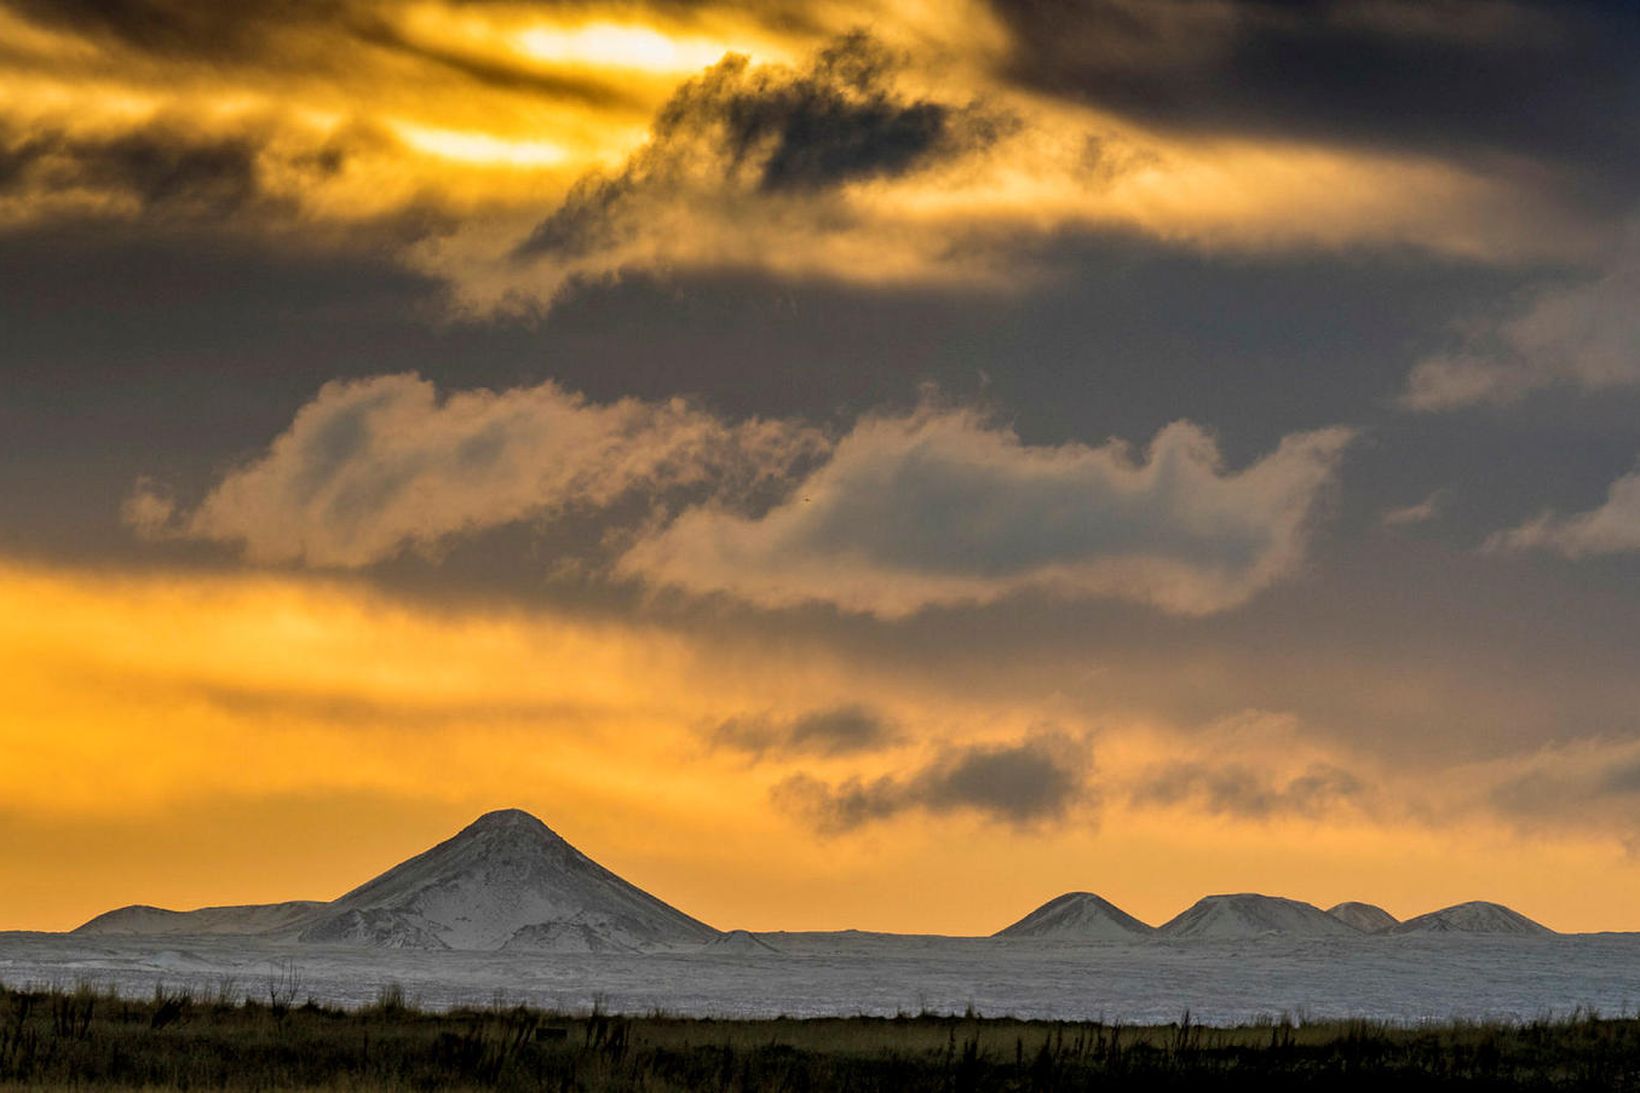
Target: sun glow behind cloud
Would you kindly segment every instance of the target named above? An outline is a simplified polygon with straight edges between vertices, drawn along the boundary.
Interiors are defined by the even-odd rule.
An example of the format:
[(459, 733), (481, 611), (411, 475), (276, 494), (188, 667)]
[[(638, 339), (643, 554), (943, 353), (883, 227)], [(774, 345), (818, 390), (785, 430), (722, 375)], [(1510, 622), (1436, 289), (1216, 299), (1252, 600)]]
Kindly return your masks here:
[(526, 169), (557, 166), (566, 162), (571, 154), (559, 145), (544, 141), (513, 141), (479, 132), (466, 132), (436, 129), (401, 122), (394, 126), (396, 133), (414, 149), (435, 156), (464, 163), (505, 166)]
[[(725, 5), (678, 10), (639, 4), (552, 14), (524, 5), (356, 0), (341, 17), (269, 19), (251, 46), (165, 65), (129, 43), (5, 16), (18, 25), (0, 79), (0, 148), (22, 148), (23, 165), (0, 198), (0, 223), (15, 226), (85, 216), (137, 222), (176, 220), (288, 235), (291, 225), (345, 232), (405, 214), (443, 213), (458, 223), (434, 241), (407, 242), (398, 254), (407, 265), (448, 280), (463, 310), (548, 306), (571, 281), (641, 271), (756, 269), (784, 278), (1004, 291), (1033, 283), (1044, 243), (1066, 235), (1130, 229), (1192, 249), (1246, 251), (1411, 246), (1469, 259), (1507, 261), (1586, 248), (1587, 229), (1527, 184), (1433, 156), (1272, 136), (1191, 138), (1038, 92), (1006, 77), (1010, 42), (995, 13), (982, 5), (816, 5), (802, 21)], [(815, 76), (812, 58), (863, 24), (883, 46), (894, 93), (958, 116), (975, 104), (1010, 124), (959, 154), (804, 194), (746, 192), (713, 180), (713, 136), (693, 133), (682, 149), (696, 161), (655, 160), (655, 126), (678, 89), (733, 55), (748, 59), (742, 91), (776, 113)], [(582, 183), (649, 156), (689, 186), (639, 186), (646, 231), (620, 231), (569, 261), (516, 262), (514, 249)], [(157, 205), (97, 154), (109, 141), (138, 143), (184, 161), (203, 145), (239, 144), (245, 152), (241, 200)], [(766, 149), (748, 145), (733, 152), (754, 159)]]
[(724, 43), (695, 38), (674, 38), (650, 27), (592, 24), (567, 29), (549, 26), (530, 27), (516, 33), (514, 41), (521, 52), (534, 59), (553, 64), (570, 64), (594, 67), (629, 68), (658, 73), (687, 73), (706, 67), (733, 50)]

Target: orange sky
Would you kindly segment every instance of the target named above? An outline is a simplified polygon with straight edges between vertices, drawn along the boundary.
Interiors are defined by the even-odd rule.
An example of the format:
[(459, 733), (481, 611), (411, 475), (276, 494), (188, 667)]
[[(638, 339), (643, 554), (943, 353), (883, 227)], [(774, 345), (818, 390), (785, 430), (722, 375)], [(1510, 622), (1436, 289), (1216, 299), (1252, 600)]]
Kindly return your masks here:
[[(334, 896), (498, 806), (526, 807), (596, 859), (714, 925), (765, 928), (847, 927), (965, 933), (990, 932), (1064, 889), (1092, 889), (1154, 923), (1210, 892), (1253, 889), (1327, 904), (1347, 899), (1375, 900), (1402, 917), (1472, 897), (1503, 901), (1562, 930), (1632, 928), (1640, 871), (1609, 837), (1523, 838), (1479, 814), (1433, 825), (1359, 814), (1250, 821), (1176, 807), (1133, 807), (1107, 789), (1103, 806), (1031, 836), (968, 816), (906, 814), (861, 832), (819, 836), (768, 801), (789, 761), (753, 761), (711, 747), (707, 729), (736, 713), (807, 708), (842, 689), (945, 731), (1007, 738), (1047, 710), (932, 693), (926, 684), (838, 663), (813, 649), (761, 649), (632, 625), (591, 624), (545, 613), (423, 610), (346, 583), (270, 576), (224, 577), (93, 573), (9, 565), (0, 569), (0, 663), (9, 682), (0, 731), (4, 840), (0, 842), (0, 928), (64, 929), (124, 902), (174, 907)], [(1098, 769), (1112, 787), (1157, 755), (1198, 745), (1157, 726), (1104, 726)], [(1244, 751), (1260, 733), (1285, 752), (1280, 728), (1232, 726)]]

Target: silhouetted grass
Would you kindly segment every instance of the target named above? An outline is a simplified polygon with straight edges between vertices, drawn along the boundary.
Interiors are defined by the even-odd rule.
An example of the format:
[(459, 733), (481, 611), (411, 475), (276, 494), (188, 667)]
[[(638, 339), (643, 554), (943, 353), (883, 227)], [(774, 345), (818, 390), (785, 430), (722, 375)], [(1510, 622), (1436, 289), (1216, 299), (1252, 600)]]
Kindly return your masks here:
[(134, 1000), (82, 988), (74, 990), (0, 990), (0, 1087), (460, 1089), (821, 1091), (1286, 1090), (1611, 1090), (1640, 1089), (1640, 1020), (1581, 1017), (1519, 1025), (1460, 1024), (1406, 1028), (1368, 1022), (1298, 1023), (1286, 1020), (1230, 1029), (1203, 1027), (1185, 1017), (1171, 1025), (1146, 1027), (929, 1015), (888, 1018), (725, 1020), (564, 1014), (504, 1005), (431, 1014), (414, 1009), (398, 987), (384, 988), (376, 1004), (354, 1011), (294, 1002), (288, 977), (269, 990), (269, 1000), (238, 1001), (230, 984), (206, 999), (158, 988), (151, 999)]

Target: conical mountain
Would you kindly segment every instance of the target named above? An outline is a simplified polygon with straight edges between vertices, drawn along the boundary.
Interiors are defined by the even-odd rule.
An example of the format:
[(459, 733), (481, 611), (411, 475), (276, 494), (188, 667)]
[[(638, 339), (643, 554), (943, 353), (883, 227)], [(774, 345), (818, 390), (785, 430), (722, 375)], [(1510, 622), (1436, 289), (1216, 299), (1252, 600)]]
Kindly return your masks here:
[(1417, 916), (1395, 926), (1391, 932), (1398, 934), (1455, 933), (1527, 936), (1550, 936), (1556, 932), (1504, 905), (1485, 901), (1471, 901)]
[(992, 935), (997, 938), (1101, 941), (1106, 940), (1132, 940), (1154, 934), (1154, 928), (1132, 916), (1098, 895), (1088, 892), (1070, 892), (1054, 898), (1013, 924)]
[(145, 906), (126, 907), (97, 916), (74, 931), (86, 935), (163, 936), (237, 935), (373, 946), (444, 949), (528, 949), (558, 951), (630, 951), (706, 942), (720, 933), (627, 882), (585, 856), (530, 814), (516, 809), (488, 813), (450, 839), (384, 873), (334, 901), (212, 908), (181, 912)]
[(588, 951), (629, 950), (708, 941), (719, 932), (634, 886), (588, 858), (527, 812), (511, 809), (488, 813), (451, 838), (397, 866), (327, 905), (297, 934), (301, 940), (403, 947), (484, 950), (511, 948)]
[(1240, 940), (1269, 936), (1320, 937), (1358, 935), (1359, 931), (1311, 904), (1296, 900), (1250, 893), (1207, 896), (1158, 929), (1159, 935), (1166, 938), (1207, 940)]
[(1382, 908), (1373, 904), (1357, 901), (1345, 901), (1326, 910), (1327, 914), (1365, 933), (1379, 933), (1388, 931), (1399, 924), (1399, 920)]

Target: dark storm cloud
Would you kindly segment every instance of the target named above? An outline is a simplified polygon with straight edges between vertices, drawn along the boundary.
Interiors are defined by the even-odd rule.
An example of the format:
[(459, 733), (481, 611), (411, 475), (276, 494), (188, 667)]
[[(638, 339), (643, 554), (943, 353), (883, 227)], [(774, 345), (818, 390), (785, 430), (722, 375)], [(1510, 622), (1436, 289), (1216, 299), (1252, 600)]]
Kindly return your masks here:
[(1337, 805), (1359, 799), (1367, 788), (1358, 777), (1340, 767), (1324, 764), (1313, 765), (1302, 774), (1285, 780), (1245, 764), (1233, 763), (1221, 765), (1192, 762), (1173, 763), (1140, 783), (1131, 794), (1135, 804), (1164, 807), (1181, 804), (1195, 804), (1212, 813), (1251, 819), (1265, 819), (1279, 815), (1320, 816)]
[(1035, 733), (1016, 744), (974, 746), (950, 751), (919, 770), (903, 775), (888, 775), (869, 780), (854, 777), (834, 785), (805, 774), (794, 775), (774, 788), (775, 805), (800, 816), (824, 834), (840, 834), (914, 810), (938, 815), (965, 811), (1022, 828), (1062, 820), (1076, 804), (1092, 801), (1086, 745), (1058, 732)]
[(212, 0), (4, 0), (6, 6), (33, 22), (133, 48), (162, 57), (214, 59), (263, 53), (268, 31), (305, 24), (331, 24), (341, 22), (354, 6), (343, 0), (235, 0), (231, 4)]
[(516, 250), (521, 259), (547, 254), (577, 255), (608, 246), (645, 227), (642, 209), (706, 178), (718, 192), (768, 196), (815, 193), (860, 180), (900, 176), (927, 165), (988, 146), (1010, 125), (1006, 119), (978, 108), (903, 97), (892, 86), (896, 58), (866, 33), (853, 33), (834, 42), (801, 71), (766, 66), (753, 68), (745, 57), (731, 56), (679, 89), (655, 117), (649, 142), (615, 176), (591, 175), (581, 179), (565, 200)]
[[(253, 206), (274, 201), (261, 184), (258, 141), (248, 136), (208, 137), (157, 125), (103, 138), (75, 136), (60, 132), (8, 133), (0, 129), (0, 198), (48, 200), (70, 190), (134, 202), (144, 216), (216, 218), (239, 213)], [(316, 175), (332, 173), (340, 167), (340, 151), (329, 156), (314, 155), (301, 164)]]
[(1640, 167), (1640, 136), (1631, 122), (1640, 106), (1640, 5), (1624, 2), (1516, 2), (1492, 0), (1095, 0), (1073, 4), (1045, 0), (990, 0), (1013, 37), (1011, 78), (1155, 125), (1181, 130), (1257, 134), (1408, 148), (1443, 156), (1458, 152), (1515, 155), (1574, 166), (1610, 184), (1601, 196), (1619, 198)]
[(758, 758), (773, 755), (813, 755), (829, 757), (881, 750), (900, 741), (901, 736), (897, 729), (881, 715), (866, 707), (852, 704), (812, 711), (789, 720), (781, 720), (766, 716), (737, 717), (722, 722), (712, 733), (712, 744), (742, 752)]

